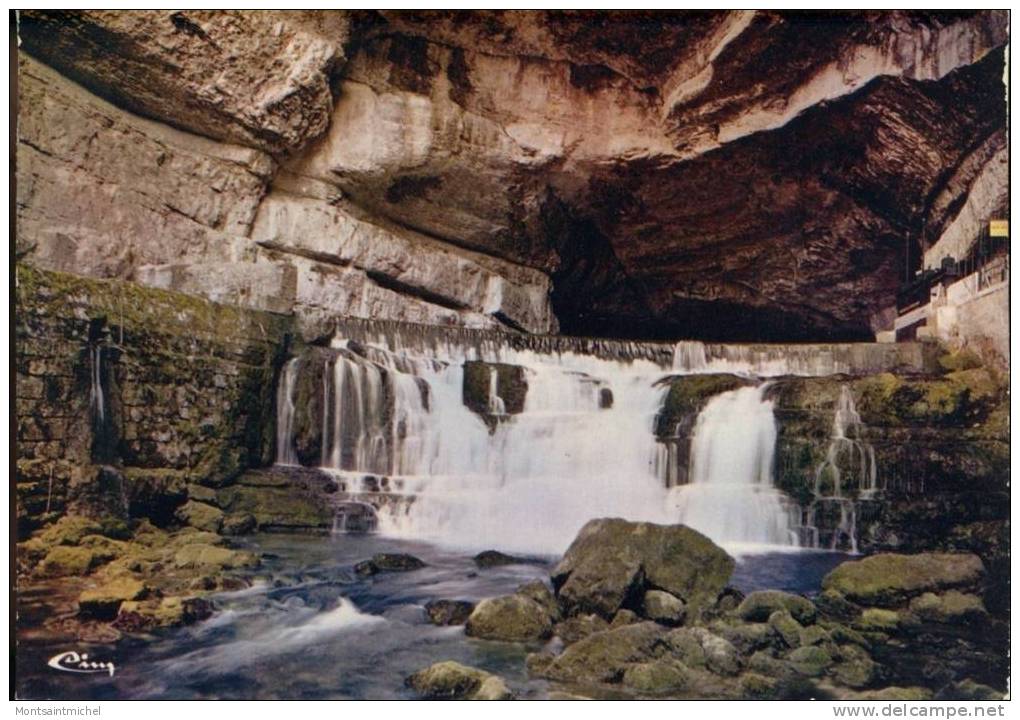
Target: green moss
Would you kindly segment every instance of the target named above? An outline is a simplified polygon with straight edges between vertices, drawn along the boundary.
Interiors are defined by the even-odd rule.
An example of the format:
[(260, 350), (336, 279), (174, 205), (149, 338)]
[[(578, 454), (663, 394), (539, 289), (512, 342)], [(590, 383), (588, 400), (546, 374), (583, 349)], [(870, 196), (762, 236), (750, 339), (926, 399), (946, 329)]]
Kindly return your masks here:
[(935, 590), (974, 586), (982, 577), (985, 571), (981, 561), (977, 556), (968, 554), (925, 553), (916, 555), (878, 554), (859, 561), (846, 562), (838, 566), (823, 579), (822, 586), (825, 590), (833, 590), (854, 601), (862, 604), (888, 606), (895, 605), (908, 598), (930, 590)]
[(677, 425), (686, 418), (693, 419), (709, 400), (713, 396), (736, 389), (748, 384), (749, 380), (734, 375), (722, 374), (703, 374), (666, 378), (662, 383), (668, 383), (669, 389), (655, 423), (655, 434), (661, 438), (672, 437), (676, 431)]
[(968, 426), (985, 421), (1001, 402), (1005, 391), (999, 380), (988, 368), (960, 369), (937, 378), (903, 378), (887, 373), (860, 379), (854, 383), (858, 409), (865, 424), (876, 426)]

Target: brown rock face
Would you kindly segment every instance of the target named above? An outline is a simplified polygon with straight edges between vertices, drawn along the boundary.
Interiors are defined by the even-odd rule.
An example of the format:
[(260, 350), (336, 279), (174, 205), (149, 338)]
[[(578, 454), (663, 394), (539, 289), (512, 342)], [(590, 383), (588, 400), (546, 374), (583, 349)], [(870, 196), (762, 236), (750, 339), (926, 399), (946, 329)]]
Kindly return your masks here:
[[(201, 224), (190, 235), (174, 227), (164, 253), (146, 246), (114, 263), (85, 263), (86, 273), (135, 275), (144, 282), (222, 297), (212, 276), (232, 278), (231, 302), (257, 297), (260, 307), (291, 309), (325, 323), (332, 314), (409, 319), (481, 327), (502, 324), (532, 332), (708, 339), (855, 339), (869, 337), (923, 251), (944, 237), (966, 247), (991, 215), (1006, 215), (1003, 59), (1008, 24), (1005, 12), (404, 12), (362, 13), (29, 11), (21, 15), (22, 46), (29, 54), (124, 109), (217, 141), (221, 152), (175, 138), (169, 163), (142, 174), (157, 134), (139, 120), (136, 141), (100, 129), (92, 145), (45, 148), (65, 132), (56, 111), (23, 129), (19, 181), (35, 189), (19, 197), (22, 243), (50, 267), (63, 262), (58, 237), (71, 237), (76, 259), (140, 234), (131, 222), (71, 231), (60, 180), (67, 161), (87, 188), (108, 180), (104, 149), (115, 148), (124, 159), (119, 181), (140, 188), (167, 226), (165, 204)], [(38, 95), (43, 70), (23, 65), (23, 109)], [(239, 163), (243, 184), (218, 167), (224, 152)], [(138, 213), (110, 198), (106, 215), (131, 219)], [(87, 126), (103, 102), (91, 97), (85, 118), (63, 123)], [(218, 182), (227, 190), (181, 209), (179, 198), (203, 198)]]

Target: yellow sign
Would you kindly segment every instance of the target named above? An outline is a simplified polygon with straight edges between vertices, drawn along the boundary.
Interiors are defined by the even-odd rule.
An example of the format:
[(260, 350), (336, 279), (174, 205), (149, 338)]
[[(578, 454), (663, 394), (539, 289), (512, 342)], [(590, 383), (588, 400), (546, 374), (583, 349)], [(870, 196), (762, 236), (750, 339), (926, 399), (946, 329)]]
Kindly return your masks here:
[(989, 226), (990, 237), (1009, 237), (1009, 220), (991, 220)]

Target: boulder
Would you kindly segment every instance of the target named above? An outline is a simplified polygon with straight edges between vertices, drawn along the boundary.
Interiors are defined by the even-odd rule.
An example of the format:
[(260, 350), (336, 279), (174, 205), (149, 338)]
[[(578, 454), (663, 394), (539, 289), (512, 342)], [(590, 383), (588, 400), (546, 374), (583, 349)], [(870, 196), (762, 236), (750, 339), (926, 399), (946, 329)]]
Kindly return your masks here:
[(144, 632), (154, 629), (186, 625), (206, 619), (211, 616), (213, 609), (212, 603), (204, 598), (171, 596), (157, 599), (140, 601), (126, 601), (121, 603), (113, 627), (126, 632)]
[(451, 661), (444, 661), (432, 665), (409, 676), (405, 681), (406, 685), (417, 692), (423, 699), (453, 699), (498, 700), (512, 699), (513, 695), (502, 679), (487, 672)]
[(528, 597), (516, 594), (482, 600), (475, 608), (466, 621), (466, 635), (484, 639), (507, 641), (531, 641), (550, 637), (553, 631), (552, 620), (546, 608)]
[(764, 590), (750, 593), (739, 605), (736, 610), (737, 615), (743, 619), (752, 622), (763, 622), (768, 621), (771, 615), (778, 610), (786, 610), (800, 625), (808, 625), (814, 622), (817, 614), (816, 606), (808, 599), (798, 595), (775, 590)]
[(174, 563), (176, 567), (204, 570), (219, 570), (253, 568), (259, 566), (259, 558), (251, 552), (233, 550), (202, 543), (185, 544), (174, 554)]
[(559, 620), (561, 615), (557, 601), (554, 595), (547, 585), (540, 580), (534, 580), (519, 587), (515, 592), (515, 594), (531, 599), (542, 607), (554, 622)]
[(795, 648), (786, 658), (791, 667), (799, 674), (810, 677), (820, 677), (834, 663), (831, 655), (823, 648), (815, 646)]
[(962, 593), (956, 590), (951, 590), (939, 595), (929, 592), (912, 599), (909, 605), (909, 610), (919, 618), (924, 621), (944, 623), (969, 622), (987, 617), (988, 613), (980, 597), (972, 594)]
[(651, 660), (656, 649), (668, 649), (662, 637), (662, 627), (652, 622), (644, 622), (594, 633), (570, 645), (540, 672), (543, 677), (564, 682), (583, 684), (605, 683), (617, 681), (630, 665)]
[(871, 658), (865, 650), (855, 645), (849, 645), (840, 649), (841, 660), (834, 667), (832, 671), (834, 677), (837, 682), (843, 685), (854, 688), (862, 688), (871, 684), (878, 675), (878, 666)]
[(254, 532), (257, 526), (257, 522), (254, 516), (249, 513), (238, 513), (225, 516), (220, 531), (225, 535), (233, 536), (244, 535)]
[(536, 562), (527, 558), (513, 556), (494, 550), (486, 550), (474, 556), (473, 560), (478, 567), (483, 569), (508, 565), (527, 564)]
[(428, 602), (424, 607), (429, 621), (436, 625), (445, 626), (464, 625), (476, 606), (471, 602), (445, 599)]
[(787, 610), (781, 609), (774, 612), (768, 617), (768, 623), (782, 640), (785, 645), (790, 648), (796, 648), (800, 646), (803, 627), (799, 624)]
[(609, 620), (621, 607), (637, 605), (649, 588), (664, 591), (684, 601), (689, 619), (698, 619), (705, 609), (711, 607), (731, 576), (734, 566), (734, 560), (704, 535), (682, 525), (669, 526), (615, 519), (598, 519), (587, 522), (552, 573), (552, 580), (561, 606), (567, 614), (596, 613)]
[(176, 510), (175, 517), (183, 524), (188, 525), (207, 532), (218, 533), (223, 525), (224, 517), (223, 511), (206, 503), (190, 500)]
[(647, 695), (663, 695), (675, 693), (690, 688), (692, 681), (692, 672), (681, 663), (670, 659), (659, 659), (651, 661), (639, 663), (627, 667), (623, 674), (622, 683), (626, 686)]
[(91, 549), (64, 545), (59, 545), (49, 550), (39, 568), (39, 573), (45, 576), (81, 576), (87, 574), (97, 563), (96, 555)]
[(677, 626), (682, 625), (686, 614), (686, 608), (684, 602), (678, 598), (666, 592), (658, 590), (647, 590), (642, 601), (642, 615), (646, 618), (667, 626)]
[(358, 575), (371, 576), (383, 572), (403, 572), (415, 570), (425, 567), (426, 563), (416, 557), (407, 554), (387, 553), (381, 553), (373, 556), (370, 560), (362, 561), (354, 566), (354, 570)]
[(78, 599), (79, 612), (85, 616), (101, 620), (109, 620), (115, 618), (122, 602), (142, 599), (149, 590), (143, 582), (129, 576), (122, 576), (110, 580), (100, 586), (83, 592)]
[(823, 589), (837, 591), (851, 601), (866, 605), (893, 606), (929, 591), (972, 588), (979, 584), (984, 574), (984, 567), (980, 558), (973, 554), (924, 553), (916, 555), (879, 554), (857, 561), (846, 562), (838, 566), (822, 580)]
[[(566, 645), (570, 645), (597, 632), (601, 632), (609, 628), (610, 624), (598, 615), (588, 614), (573, 616), (555, 624), (553, 633)], [(621, 613), (630, 611), (620, 611)]]

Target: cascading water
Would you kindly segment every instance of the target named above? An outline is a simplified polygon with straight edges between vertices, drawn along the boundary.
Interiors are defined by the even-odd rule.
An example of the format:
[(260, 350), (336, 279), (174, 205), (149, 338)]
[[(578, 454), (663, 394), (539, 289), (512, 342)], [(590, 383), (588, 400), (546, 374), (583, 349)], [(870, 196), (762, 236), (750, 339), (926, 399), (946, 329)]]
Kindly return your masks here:
[(277, 392), (276, 462), (282, 465), (298, 465), (298, 460), (293, 445), (293, 428), (295, 411), (294, 398), (294, 389), (299, 369), (299, 361), (296, 357), (284, 364)]
[(765, 399), (766, 383), (723, 393), (712, 398), (697, 417), (692, 441), (690, 483), (672, 489), (678, 513), (678, 521), (705, 533), (722, 544), (797, 546), (797, 535), (791, 528), (798, 508), (773, 486), (773, 460), (777, 431), (772, 402)]
[[(668, 455), (652, 431), (669, 386), (660, 382), (668, 376), (724, 372), (759, 378), (789, 374), (811, 375), (873, 367), (885, 349), (864, 350), (842, 345), (798, 347), (786, 351), (766, 346), (716, 346), (693, 342), (665, 345), (536, 336), (369, 321), (342, 321), (323, 379), (322, 468), (339, 475), (352, 500), (366, 500), (359, 493), (393, 494), (410, 501), (379, 506), (381, 532), (446, 544), (554, 554), (562, 551), (586, 521), (599, 515), (660, 522), (685, 522), (721, 543), (797, 547), (801, 510), (773, 485), (772, 472), (776, 427), (765, 385), (749, 386), (713, 397), (697, 417), (686, 484), (678, 484), (680, 456)], [(281, 434), (290, 433), (294, 378), (285, 371), (279, 405)], [(478, 381), (478, 397), (469, 409), (467, 369), (474, 362), (488, 363)], [(512, 401), (503, 385), (508, 369), (518, 374), (527, 392)], [(291, 439), (281, 439), (281, 447), (292, 448)]]
[(90, 408), (94, 426), (100, 429), (105, 423), (106, 416), (105, 399), (102, 383), (102, 346), (97, 343), (90, 346), (91, 371), (90, 376)]
[[(857, 411), (852, 392), (848, 385), (842, 385), (834, 414), (832, 432), (825, 459), (816, 470), (814, 492), (816, 499), (805, 511), (805, 528), (809, 535), (808, 540), (813, 547), (825, 547), (832, 550), (843, 549), (857, 553), (857, 499), (870, 499), (877, 490), (877, 467), (874, 448), (862, 439), (864, 425)], [(832, 527), (831, 537), (823, 538), (818, 528), (822, 511), (834, 517), (838, 512), (838, 521), (826, 523)]]

